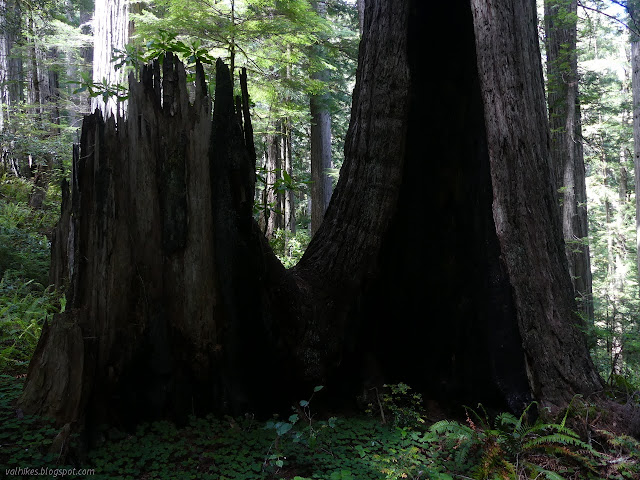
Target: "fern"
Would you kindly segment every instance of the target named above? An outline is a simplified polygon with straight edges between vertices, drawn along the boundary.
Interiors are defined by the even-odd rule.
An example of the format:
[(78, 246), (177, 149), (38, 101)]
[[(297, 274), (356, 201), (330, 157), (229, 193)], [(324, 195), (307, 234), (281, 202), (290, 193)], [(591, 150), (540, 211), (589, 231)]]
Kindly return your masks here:
[(534, 438), (523, 444), (523, 450), (529, 450), (541, 446), (552, 445), (556, 444), (563, 445), (570, 445), (587, 450), (591, 452), (595, 452), (592, 447), (575, 436), (573, 436), (561, 433), (552, 433), (547, 435)]
[(469, 426), (454, 421), (444, 420), (435, 423), (430, 428), (430, 432), (442, 436), (437, 441), (443, 444), (449, 454), (453, 453), (453, 468), (460, 470), (464, 470), (471, 459), (473, 453), (478, 450), (481, 445), (481, 435)]
[(458, 422), (449, 420), (443, 420), (433, 424), (429, 430), (434, 433), (439, 434), (452, 434), (460, 436), (471, 436), (475, 433), (471, 428)]
[(513, 478), (516, 474), (516, 469), (514, 465), (504, 458), (504, 452), (494, 437), (490, 443), (484, 445), (484, 453), (478, 466), (472, 472), (473, 477), (477, 479), (483, 479), (487, 478), (492, 474), (500, 476), (504, 478)]

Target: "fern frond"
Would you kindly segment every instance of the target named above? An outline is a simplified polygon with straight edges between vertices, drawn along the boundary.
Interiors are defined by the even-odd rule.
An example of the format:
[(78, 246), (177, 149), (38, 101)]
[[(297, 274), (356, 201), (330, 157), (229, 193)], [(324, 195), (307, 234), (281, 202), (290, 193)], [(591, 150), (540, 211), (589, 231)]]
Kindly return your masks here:
[(519, 421), (514, 415), (508, 412), (504, 412), (497, 415), (495, 419), (496, 426), (500, 425), (500, 426), (504, 425), (505, 426), (509, 425), (514, 427), (518, 425)]
[(524, 443), (523, 450), (527, 450), (542, 446), (548, 446), (553, 444), (566, 445), (570, 445), (592, 451), (594, 447), (592, 447), (578, 438), (573, 436), (560, 433), (554, 433), (543, 436), (536, 437)]
[(536, 422), (535, 424), (527, 428), (526, 434), (537, 434), (551, 430), (556, 432), (562, 434), (574, 437), (579, 439), (579, 435), (576, 432), (562, 424), (557, 424), (540, 422)]
[(469, 436), (473, 435), (473, 430), (469, 427), (458, 422), (449, 420), (443, 420), (433, 424), (429, 430), (434, 433), (441, 434), (449, 434)]

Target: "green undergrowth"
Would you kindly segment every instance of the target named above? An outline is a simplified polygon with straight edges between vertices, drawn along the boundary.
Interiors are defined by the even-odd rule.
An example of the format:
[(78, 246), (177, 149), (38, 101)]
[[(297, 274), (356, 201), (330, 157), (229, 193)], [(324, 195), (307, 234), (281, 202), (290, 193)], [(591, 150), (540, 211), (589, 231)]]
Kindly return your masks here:
[(464, 479), (602, 479), (640, 479), (640, 445), (635, 439), (600, 430), (597, 434), (598, 442), (588, 443), (568, 427), (571, 414), (566, 414), (556, 422), (527, 422), (527, 412), (519, 417), (505, 412), (490, 419), (481, 408), (474, 410), (467, 408), (467, 421), (444, 420), (428, 426), (420, 421), (407, 425), (406, 416), (398, 422), (391, 406), (401, 404), (392, 396), (380, 404), (386, 411), (386, 423), (382, 423), (379, 412), (369, 416), (314, 418), (312, 410), (313, 396), (323, 388), (318, 386), (311, 398), (301, 401), (292, 408), (291, 415), (264, 421), (247, 414), (238, 418), (208, 416), (201, 418), (192, 417), (186, 426), (180, 428), (167, 421), (141, 424), (133, 432), (123, 432), (113, 428), (104, 428), (98, 436), (98, 444), (81, 463), (65, 465), (56, 447), (52, 448), (57, 430), (41, 418), (22, 415), (14, 406), (23, 380), (8, 376), (0, 376), (0, 465), (6, 466), (0, 477), (15, 468), (47, 469), (51, 472), (89, 471), (91, 475), (68, 475), (73, 478), (112, 479), (207, 479), (324, 480), (429, 479), (443, 480)]
[(28, 196), (32, 185), (27, 181), (3, 175), (0, 179), (0, 372), (16, 374), (24, 373), (39, 338), (44, 320), (60, 309), (59, 295), (48, 286), (48, 274), (50, 259), (50, 243), (48, 237), (59, 216), (59, 192), (52, 188), (48, 195), (49, 200), (43, 209), (33, 209), (28, 204)]
[(278, 258), (286, 268), (290, 268), (296, 265), (303, 255), (310, 241), (310, 234), (308, 229), (300, 229), (294, 234), (284, 229), (278, 229), (274, 231), (273, 237), (270, 241), (271, 247)]

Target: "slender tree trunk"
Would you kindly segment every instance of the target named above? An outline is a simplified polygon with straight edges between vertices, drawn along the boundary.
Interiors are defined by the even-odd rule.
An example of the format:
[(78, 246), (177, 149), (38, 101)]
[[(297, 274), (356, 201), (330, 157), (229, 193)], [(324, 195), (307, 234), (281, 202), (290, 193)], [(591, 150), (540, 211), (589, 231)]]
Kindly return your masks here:
[(265, 236), (270, 240), (273, 236), (275, 230), (283, 228), (284, 222), (283, 210), (284, 196), (283, 192), (277, 190), (282, 177), (283, 160), (281, 156), (282, 152), (282, 141), (280, 128), (281, 120), (276, 120), (271, 124), (270, 131), (266, 136), (266, 143), (267, 149), (265, 153), (266, 181), (264, 196), (265, 195), (264, 227)]
[[(28, 21), (28, 28), (30, 39), (29, 49), (31, 69), (30, 73), (31, 85), (29, 92), (29, 102), (32, 106), (35, 122), (40, 131), (48, 131), (49, 126), (45, 124), (45, 109), (54, 105), (45, 105), (45, 95), (49, 102), (51, 99), (48, 77), (42, 73), (47, 69), (43, 67), (44, 59), (42, 54), (37, 47), (34, 20), (31, 11)], [(31, 156), (32, 161), (30, 167), (33, 174), (33, 183), (28, 202), (32, 208), (42, 208), (49, 182), (49, 173), (52, 169), (50, 155), (45, 154), (41, 156)]]
[[(283, 157), (285, 165), (285, 170), (292, 180), (294, 176), (293, 169), (292, 136), (292, 124), (291, 117), (288, 116), (283, 119)], [(296, 233), (295, 198), (295, 193), (293, 189), (286, 190), (284, 216), (285, 214), (285, 229), (294, 234)], [(286, 67), (285, 74), (287, 79), (291, 79), (291, 63), (289, 62)], [(289, 44), (287, 47), (287, 58), (291, 59), (291, 48)], [(287, 104), (291, 102), (291, 97), (287, 96), (285, 100)]]
[(22, 57), (16, 49), (19, 45), (21, 39), (22, 33), (23, 12), (19, 1), (15, 0), (6, 0), (5, 19), (6, 30), (3, 32), (5, 36), (7, 57), (6, 61), (7, 65), (8, 97), (8, 101), (9, 105), (15, 105), (25, 101), (24, 90), (24, 71)]
[[(325, 212), (331, 198), (332, 190), (331, 180), (326, 170), (332, 167), (331, 152), (331, 118), (329, 108), (330, 97), (327, 93), (310, 95), (311, 131), (311, 174), (312, 178), (311, 195), (312, 206), (311, 217), (311, 233), (315, 234), (323, 220)], [(328, 82), (329, 71), (321, 66), (324, 56), (324, 46), (320, 44), (313, 47), (313, 62), (316, 66), (310, 78), (323, 83)], [(314, 0), (313, 6), (319, 16), (326, 17), (326, 0)]]
[(37, 123), (39, 128), (42, 128), (42, 105), (41, 82), (41, 73), (38, 60), (39, 55), (38, 54), (35, 42), (35, 37), (34, 22), (31, 13), (28, 20), (28, 28), (30, 39), (30, 44), (29, 48), (31, 68), (30, 76), (31, 78), (31, 84), (29, 90), (29, 101), (37, 118)]
[(235, 0), (231, 0), (231, 32), (229, 49), (230, 65), (230, 69), (232, 81), (234, 77), (235, 71), (235, 58), (236, 52), (235, 31), (236, 25), (235, 4)]
[[(640, 35), (637, 31), (632, 30), (631, 35), (631, 51), (632, 85), (633, 117), (634, 161), (634, 172), (635, 192), (640, 192)], [(637, 256), (636, 263), (638, 279), (638, 284), (640, 287), (640, 195), (636, 194), (636, 236)], [(640, 25), (640, 10), (635, 0), (628, 2), (629, 12), (636, 25)]]
[[(128, 40), (129, 22), (129, 2), (125, 0), (104, 0), (95, 2), (94, 27), (93, 72), (93, 82), (98, 83), (105, 81), (112, 86), (124, 84), (126, 79), (124, 69), (116, 71), (112, 62), (113, 53), (114, 49), (124, 49)], [(91, 110), (100, 109), (104, 115), (115, 114), (120, 110), (126, 111), (126, 104), (119, 105), (117, 101), (113, 96), (105, 103), (101, 95), (91, 99)]]
[[(284, 152), (285, 168), (290, 178), (294, 177), (293, 168), (292, 140), (291, 117), (284, 118), (284, 127), (285, 129), (283, 137)], [(295, 193), (293, 189), (289, 189), (285, 194), (285, 229), (294, 234), (296, 233)]]
[(556, 188), (560, 193), (560, 207), (562, 215), (562, 223), (570, 274), (580, 310), (589, 322), (593, 324), (592, 279), (588, 239), (588, 226), (586, 188), (578, 94), (577, 53), (577, 0), (544, 0), (546, 40), (549, 118), (551, 137), (551, 156), (553, 164)]
[[(0, 123), (0, 131), (11, 128), (12, 110), (24, 101), (24, 72), (22, 58), (18, 51), (19, 43), (22, 36), (22, 12), (20, 3), (15, 0), (0, 0), (1, 15), (0, 16)], [(11, 144), (4, 144), (1, 151), (3, 162), (10, 164), (10, 168), (16, 176), (24, 175), (28, 172), (17, 159), (13, 157)]]
[(364, 22), (365, 4), (365, 0), (357, 0), (358, 19), (359, 21), (359, 30), (360, 36), (362, 36), (364, 29)]
[(270, 151), (273, 155), (275, 160), (275, 174), (277, 181), (275, 192), (275, 204), (274, 229), (280, 230), (284, 228), (285, 222), (285, 193), (282, 188), (283, 170), (285, 167), (285, 158), (283, 155), (286, 141), (283, 135), (283, 119), (276, 120), (276, 132), (273, 139), (272, 148)]

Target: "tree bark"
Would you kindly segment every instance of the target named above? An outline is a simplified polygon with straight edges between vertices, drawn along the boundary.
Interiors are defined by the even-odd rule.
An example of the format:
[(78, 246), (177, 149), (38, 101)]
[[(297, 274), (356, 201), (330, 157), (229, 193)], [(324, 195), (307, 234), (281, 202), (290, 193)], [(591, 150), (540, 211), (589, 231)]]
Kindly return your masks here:
[[(165, 59), (162, 78), (158, 64), (143, 70), (141, 83), (131, 82), (129, 120), (116, 128), (112, 118), (105, 122), (99, 112), (84, 119), (80, 151), (74, 163), (71, 201), (66, 200), (62, 221), (56, 232), (52, 276), (57, 286), (63, 284), (68, 271), (67, 310), (46, 326), (32, 360), (22, 402), (25, 409), (51, 415), (63, 423), (85, 420), (88, 428), (105, 421), (127, 424), (146, 418), (170, 415), (179, 418), (192, 411), (205, 411), (216, 405), (223, 410), (227, 404), (244, 405), (247, 398), (258, 399), (257, 388), (269, 389), (264, 383), (272, 379), (266, 370), (255, 369), (242, 348), (253, 341), (256, 356), (264, 349), (256, 339), (266, 338), (255, 310), (256, 284), (262, 263), (251, 253), (265, 249), (252, 225), (254, 168), (235, 112), (228, 69), (218, 66), (216, 110), (212, 124), (202, 68), (198, 68), (198, 86), (193, 106), (188, 101), (184, 68), (169, 54)], [(272, 362), (265, 360), (265, 368), (271, 368)]]
[(544, 5), (545, 16), (549, 118), (551, 137), (551, 157), (554, 168), (557, 189), (560, 193), (560, 207), (562, 214), (562, 223), (570, 274), (580, 310), (589, 323), (593, 323), (592, 279), (588, 240), (588, 224), (585, 174), (578, 93), (577, 50), (577, 0), (546, 0)]
[(519, 326), (525, 352), (530, 386), (535, 397), (557, 406), (566, 403), (576, 393), (591, 393), (601, 387), (601, 382), (590, 359), (584, 338), (579, 331), (580, 319), (576, 317), (559, 216), (548, 147), (549, 139), (536, 24), (535, 1), (500, 1), (472, 0), (479, 70), (484, 102), (492, 181), (494, 191), (493, 214), (504, 262), (512, 285)]

